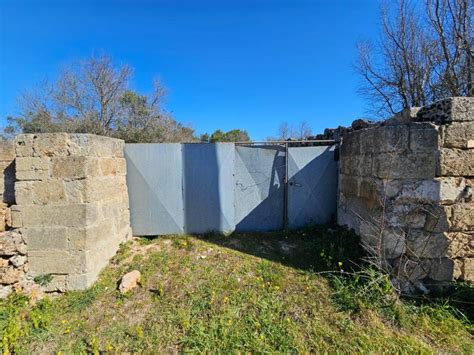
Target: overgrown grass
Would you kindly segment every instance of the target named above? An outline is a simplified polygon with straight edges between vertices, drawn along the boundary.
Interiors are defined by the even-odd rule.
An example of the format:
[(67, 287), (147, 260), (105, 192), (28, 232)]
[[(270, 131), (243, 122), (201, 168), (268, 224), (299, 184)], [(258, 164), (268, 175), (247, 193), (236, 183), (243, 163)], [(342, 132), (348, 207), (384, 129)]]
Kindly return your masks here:
[[(93, 287), (85, 291), (68, 293), (62, 297), (42, 300), (33, 306), (25, 296), (15, 295), (0, 304), (0, 325), (3, 351), (7, 353), (138, 352), (202, 351), (211, 352), (245, 351), (260, 352), (474, 352), (473, 329), (469, 318), (446, 301), (428, 302), (401, 300), (393, 293), (388, 279), (371, 270), (359, 271), (355, 263), (361, 254), (357, 239), (345, 230), (318, 227), (294, 233), (241, 234), (225, 237), (221, 236), (142, 238), (124, 245)], [(117, 290), (117, 282), (124, 273), (134, 269), (139, 269), (143, 277), (142, 286), (123, 296)], [(463, 292), (472, 295), (472, 286), (464, 285)]]

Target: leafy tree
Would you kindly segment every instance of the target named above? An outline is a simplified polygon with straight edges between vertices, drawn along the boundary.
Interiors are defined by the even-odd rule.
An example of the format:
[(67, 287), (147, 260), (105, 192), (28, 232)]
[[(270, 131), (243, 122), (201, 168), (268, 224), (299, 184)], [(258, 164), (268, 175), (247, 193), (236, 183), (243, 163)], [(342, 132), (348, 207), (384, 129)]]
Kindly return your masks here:
[(200, 140), (203, 142), (209, 142), (213, 143), (218, 142), (249, 142), (250, 138), (248, 134), (245, 130), (235, 129), (230, 130), (225, 132), (219, 129), (214, 131), (210, 136), (206, 133), (202, 135)]
[(205, 134), (201, 134), (199, 141), (200, 139), (200, 142), (206, 143), (209, 142), (209, 134), (207, 133), (203, 133)]
[(128, 142), (171, 142), (194, 141), (193, 130), (179, 123), (162, 109), (162, 100), (166, 92), (165, 88), (158, 82), (154, 82), (152, 95), (141, 95), (128, 88), (132, 72), (131, 68), (125, 65), (116, 66), (108, 56), (94, 56), (86, 60), (75, 63), (61, 71), (56, 81), (52, 83), (47, 82), (21, 95), (20, 102), (21, 114), (17, 117), (7, 117), (9, 124), (4, 130), (7, 135), (13, 135), (17, 133), (67, 132), (90, 133), (122, 138)]
[(380, 40), (375, 43), (368, 41), (360, 42), (358, 46), (359, 52), (356, 68), (362, 79), (361, 94), (369, 99), (373, 112), (378, 115), (394, 114), (404, 108), (425, 105), (448, 96), (474, 96), (474, 44), (472, 20), (472, 0), (426, 0), (417, 7), (408, 0), (399, 0), (391, 4), (387, 3), (381, 8), (381, 21)]

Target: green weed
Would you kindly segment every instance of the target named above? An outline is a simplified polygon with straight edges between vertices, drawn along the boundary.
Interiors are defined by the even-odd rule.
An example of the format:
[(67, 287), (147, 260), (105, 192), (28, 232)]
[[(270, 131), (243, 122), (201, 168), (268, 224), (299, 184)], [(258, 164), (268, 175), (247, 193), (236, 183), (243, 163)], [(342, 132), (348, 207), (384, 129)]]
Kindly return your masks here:
[[(56, 299), (46, 299), (34, 305), (24, 296), (15, 295), (0, 303), (0, 331), (2, 335), (2, 348), (5, 353), (122, 353), (215, 352), (350, 353), (391, 352), (395, 353), (472, 352), (474, 345), (471, 320), (465, 311), (454, 306), (453, 299), (467, 301), (472, 293), (472, 285), (465, 285), (442, 301), (400, 299), (385, 276), (359, 265), (360, 253), (357, 240), (350, 232), (337, 228), (314, 227), (293, 233), (275, 233), (170, 237), (125, 243), (94, 286), (84, 291), (70, 292)], [(133, 269), (139, 270), (143, 277), (141, 286), (124, 296), (115, 289), (122, 275)]]
[(43, 275), (39, 275), (35, 277), (34, 277), (33, 281), (39, 285), (43, 286), (47, 286), (52, 280), (53, 279), (53, 275), (51, 274), (47, 274)]

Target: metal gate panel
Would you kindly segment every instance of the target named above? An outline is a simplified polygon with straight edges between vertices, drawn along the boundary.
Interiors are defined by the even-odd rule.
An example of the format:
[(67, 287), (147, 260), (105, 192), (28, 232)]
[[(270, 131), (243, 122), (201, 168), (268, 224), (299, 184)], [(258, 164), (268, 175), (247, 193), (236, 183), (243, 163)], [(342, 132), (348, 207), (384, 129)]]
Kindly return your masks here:
[(337, 163), (334, 159), (335, 147), (288, 147), (288, 167), (285, 166), (285, 148), (281, 146), (243, 146), (219, 143), (215, 144), (125, 144), (125, 155), (127, 162), (127, 184), (129, 192), (131, 223), (134, 235), (156, 235), (215, 232), (228, 233), (234, 231), (263, 231), (278, 230), (284, 228), (285, 194), (285, 172), (288, 168), (287, 205), (288, 228), (299, 228), (311, 223), (318, 224), (328, 223), (336, 212), (337, 180)]
[(183, 173), (184, 209), (185, 229), (186, 233), (204, 233), (214, 231), (224, 233), (230, 233), (235, 229), (234, 218), (234, 196), (233, 192), (234, 170), (234, 144), (230, 143), (206, 144), (183, 144), (183, 152), (182, 157)]
[(182, 153), (181, 144), (125, 144), (125, 157), (127, 161), (127, 183), (129, 194), (131, 223), (133, 234), (142, 236), (151, 235), (184, 234), (183, 196), (182, 189)]
[(288, 225), (290, 229), (295, 229), (303, 227), (309, 224), (324, 224), (330, 222), (335, 215), (337, 206), (336, 205), (338, 170), (338, 165), (335, 159), (335, 146), (317, 146), (313, 147), (292, 147), (288, 148), (288, 177), (289, 181), (288, 190)]
[(285, 151), (282, 146), (235, 146), (235, 223), (237, 231), (266, 231), (282, 229), (284, 218), (284, 199)]

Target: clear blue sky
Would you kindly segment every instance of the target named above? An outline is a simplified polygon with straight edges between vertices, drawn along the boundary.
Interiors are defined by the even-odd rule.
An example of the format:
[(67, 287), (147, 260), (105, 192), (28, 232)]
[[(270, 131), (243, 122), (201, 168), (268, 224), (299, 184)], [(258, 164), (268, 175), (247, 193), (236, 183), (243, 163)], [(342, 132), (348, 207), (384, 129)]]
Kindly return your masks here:
[(225, 1), (151, 1), (140, 0), (106, 1), (0, 0), (0, 119), (3, 124), (5, 115), (17, 113), (16, 100), (19, 92), (33, 86), (44, 78), (53, 78), (60, 66), (76, 59), (90, 56), (94, 52), (108, 52), (116, 61), (130, 64), (135, 69), (132, 87), (144, 93), (150, 89), (152, 79), (158, 76), (170, 91), (165, 106), (180, 121), (191, 124), (199, 133), (222, 129), (240, 128), (247, 129), (253, 139), (263, 139), (276, 133), (278, 125), (284, 120), (294, 124), (305, 119), (312, 127), (314, 132), (321, 132), (324, 128), (350, 124), (353, 119), (366, 115), (366, 103), (356, 92), (359, 81), (351, 66), (355, 58), (357, 40), (365, 37), (376, 38), (378, 26), (378, 0), (321, 0), (251, 1), (247, 0)]

